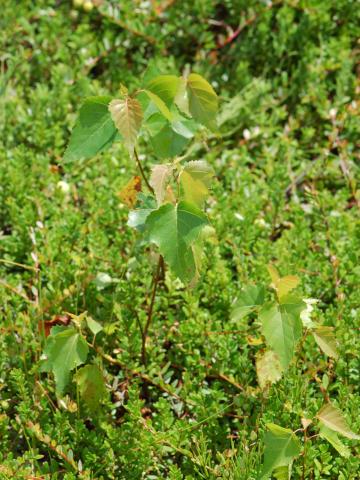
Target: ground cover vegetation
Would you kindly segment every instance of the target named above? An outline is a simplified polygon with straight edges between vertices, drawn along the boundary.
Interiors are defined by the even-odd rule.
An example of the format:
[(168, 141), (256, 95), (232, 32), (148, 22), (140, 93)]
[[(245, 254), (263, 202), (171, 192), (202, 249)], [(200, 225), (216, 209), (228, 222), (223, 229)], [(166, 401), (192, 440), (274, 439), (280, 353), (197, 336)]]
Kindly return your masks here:
[(357, 479), (360, 468), (359, 254), (360, 250), (359, 209), (359, 91), (358, 70), (360, 13), (355, 1), (287, 0), (270, 2), (250, 0), (57, 1), (19, 2), (4, 0), (0, 22), (0, 180), (0, 479), (9, 479), (303, 479)]

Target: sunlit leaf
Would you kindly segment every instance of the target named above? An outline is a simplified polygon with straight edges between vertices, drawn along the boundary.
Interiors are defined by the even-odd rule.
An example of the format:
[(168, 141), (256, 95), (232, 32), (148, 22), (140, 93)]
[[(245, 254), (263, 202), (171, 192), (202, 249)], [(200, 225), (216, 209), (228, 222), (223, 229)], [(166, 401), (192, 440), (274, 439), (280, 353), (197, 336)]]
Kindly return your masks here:
[(216, 117), (218, 110), (218, 98), (213, 88), (204, 78), (197, 74), (191, 73), (187, 79), (187, 89), (190, 113), (195, 120), (213, 130), (216, 129)]
[(303, 301), (306, 305), (306, 308), (301, 312), (300, 316), (304, 326), (308, 328), (313, 328), (315, 325), (313, 321), (312, 320), (311, 316), (314, 309), (314, 305), (320, 300), (317, 299), (309, 298), (307, 299), (303, 299)]
[(55, 378), (56, 388), (58, 395), (62, 395), (69, 380), (70, 372), (85, 362), (88, 354), (88, 347), (86, 341), (76, 329), (71, 327), (53, 327), (50, 335), (47, 339), (44, 352), (47, 357), (41, 368), (45, 371), (52, 371)]
[(294, 354), (296, 344), (301, 336), (302, 326), (299, 315), (292, 314), (291, 311), (288, 311), (284, 308), (275, 304), (270, 304), (263, 307), (259, 313), (259, 317), (262, 323), (262, 332), (265, 337), (268, 344), (278, 355), (282, 366), (285, 370), (290, 362)]
[(141, 177), (139, 176), (135, 176), (127, 183), (119, 193), (119, 197), (123, 203), (125, 203), (128, 207), (133, 208), (135, 205), (137, 200), (137, 196), (138, 194), (141, 190)]
[(351, 431), (347, 424), (345, 419), (341, 411), (330, 403), (323, 406), (317, 414), (317, 418), (321, 424), (333, 431), (334, 431), (346, 437), (351, 439), (355, 439), (359, 440), (360, 436)]
[(265, 294), (265, 290), (263, 286), (250, 285), (241, 290), (234, 305), (232, 309), (231, 315), (231, 319), (235, 321), (239, 321), (240, 320), (256, 308), (264, 303)]
[(266, 425), (268, 430), (265, 435), (264, 442), (265, 442), (264, 463), (262, 471), (259, 477), (261, 479), (268, 479), (275, 468), (289, 466), (295, 458), (300, 454), (301, 450), (300, 443), (295, 434), (290, 430), (271, 423)]
[(89, 316), (88, 317), (87, 315), (86, 320), (88, 327), (93, 334), (93, 335), (97, 335), (99, 332), (103, 330), (103, 327), (99, 323)]
[(290, 275), (284, 277), (280, 277), (278, 272), (276, 268), (272, 265), (268, 265), (268, 270), (271, 277), (273, 287), (276, 291), (280, 302), (282, 301), (282, 298), (289, 294), (292, 290), (296, 288), (300, 281), (298, 277)]
[(64, 155), (64, 161), (71, 161), (90, 158), (94, 156), (98, 153), (110, 147), (118, 136), (117, 130), (109, 111), (108, 106), (112, 98), (108, 96), (101, 96), (97, 97), (90, 97), (86, 99), (81, 107), (73, 130), (70, 139), (69, 144)]
[(90, 411), (94, 411), (98, 408), (101, 401), (106, 398), (107, 394), (104, 378), (98, 366), (93, 364), (91, 365), (87, 365), (78, 370), (75, 377), (78, 386), (81, 399), (85, 402)]
[(274, 469), (273, 474), (273, 475), (276, 480), (289, 480), (291, 477), (291, 464), (288, 464), (290, 465), (278, 467)]
[(350, 455), (350, 451), (348, 447), (342, 443), (338, 436), (338, 434), (324, 425), (321, 425), (320, 428), (319, 435), (326, 440), (337, 450), (340, 455), (348, 459)]
[(159, 96), (148, 90), (145, 90), (145, 93), (149, 96), (150, 100), (154, 103), (160, 112), (165, 118), (171, 122), (173, 119), (172, 113), (171, 112), (165, 103)]
[(194, 277), (196, 270), (196, 266), (193, 251), (191, 247), (193, 243), (197, 240), (202, 229), (208, 222), (206, 215), (195, 206), (187, 202), (180, 202), (178, 205), (166, 204), (154, 211), (147, 217), (146, 224), (150, 241), (156, 244), (173, 272), (183, 281), (189, 281)]
[(337, 343), (333, 327), (327, 326), (319, 326), (312, 331), (314, 338), (316, 342), (324, 353), (329, 356), (337, 360), (339, 356), (337, 349)]
[(175, 97), (178, 90), (180, 79), (174, 75), (159, 75), (149, 81), (146, 85), (146, 89), (159, 97), (165, 104), (169, 106), (173, 102)]
[(204, 160), (196, 160), (187, 163), (183, 168), (180, 174), (180, 182), (182, 187), (184, 199), (200, 207), (202, 207), (209, 194), (209, 187), (214, 174), (213, 168)]
[(166, 190), (167, 184), (170, 178), (173, 168), (171, 165), (163, 164), (153, 165), (150, 180), (150, 184), (154, 190), (157, 202), (159, 207), (163, 203), (166, 196)]
[(141, 106), (138, 100), (128, 96), (123, 99), (115, 99), (110, 102), (109, 109), (112, 119), (123, 138), (126, 146), (131, 154), (132, 154), (142, 122), (143, 114)]
[(269, 350), (264, 353), (257, 356), (256, 361), (256, 368), (258, 379), (259, 384), (262, 390), (268, 386), (280, 380), (282, 375), (283, 369), (278, 356), (275, 352)]

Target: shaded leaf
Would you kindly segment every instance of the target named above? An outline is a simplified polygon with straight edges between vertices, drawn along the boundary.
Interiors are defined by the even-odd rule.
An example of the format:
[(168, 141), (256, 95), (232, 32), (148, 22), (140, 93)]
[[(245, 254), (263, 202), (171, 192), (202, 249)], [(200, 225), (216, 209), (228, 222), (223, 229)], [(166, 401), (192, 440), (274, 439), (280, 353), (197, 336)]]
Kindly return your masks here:
[(265, 444), (264, 463), (262, 471), (259, 477), (261, 479), (269, 478), (275, 468), (288, 466), (292, 463), (293, 459), (299, 455), (301, 451), (300, 443), (295, 434), (291, 430), (283, 428), (277, 425), (271, 423), (266, 425), (268, 430), (264, 440)]
[(54, 375), (55, 379), (57, 393), (61, 396), (69, 380), (70, 372), (85, 362), (88, 354), (88, 347), (85, 340), (75, 328), (59, 327), (53, 327), (50, 335), (47, 339), (44, 352), (47, 358), (42, 367), (44, 371), (52, 371)]
[(104, 378), (98, 366), (96, 365), (87, 365), (78, 370), (75, 377), (79, 390), (80, 395), (82, 399), (88, 407), (90, 411), (94, 411), (98, 408), (101, 401), (106, 398), (107, 394)]
[(175, 206), (172, 204), (166, 204), (154, 211), (147, 217), (146, 224), (150, 241), (156, 244), (173, 272), (183, 281), (189, 281), (194, 277), (196, 270), (196, 266), (193, 251), (191, 247), (199, 236), (201, 230), (208, 222), (206, 215), (195, 206), (184, 201)]
[(216, 121), (215, 121), (218, 110), (218, 98), (215, 92), (209, 83), (200, 75), (192, 73), (187, 79), (187, 89), (189, 105), (189, 110), (193, 118), (210, 129), (216, 129)]
[(314, 338), (316, 342), (324, 353), (329, 356), (337, 360), (339, 356), (337, 349), (337, 343), (333, 327), (327, 326), (319, 326), (312, 331)]
[(259, 384), (262, 390), (268, 386), (280, 380), (282, 375), (283, 369), (278, 356), (275, 352), (269, 350), (264, 353), (257, 356), (256, 361), (256, 368), (258, 379)]
[(249, 313), (253, 311), (256, 307), (262, 305), (264, 302), (265, 294), (265, 290), (263, 286), (249, 285), (241, 291), (232, 309), (231, 315), (231, 319), (235, 321), (241, 320), (244, 317)]
[(123, 138), (126, 146), (132, 154), (136, 141), (142, 123), (143, 115), (141, 106), (138, 100), (128, 96), (123, 99), (115, 99), (110, 102), (109, 109), (112, 119)]
[(159, 165), (153, 165), (150, 180), (150, 184), (154, 190), (158, 206), (162, 204), (166, 196), (166, 187), (174, 167), (170, 166), (172, 165), (161, 164)]
[(209, 187), (214, 174), (213, 168), (204, 160), (195, 160), (187, 163), (183, 168), (180, 174), (180, 182), (182, 187), (184, 199), (200, 207), (202, 207), (209, 194)]
[(80, 109), (76, 123), (71, 135), (69, 143), (64, 155), (64, 161), (71, 161), (90, 158), (94, 156), (98, 153), (110, 147), (118, 136), (117, 130), (109, 112), (108, 107), (112, 97), (106, 96), (94, 96), (86, 99)]
[(346, 437), (351, 439), (355, 439), (359, 440), (360, 436), (351, 431), (347, 424), (345, 419), (341, 411), (330, 403), (323, 406), (318, 413), (317, 418), (321, 424), (329, 429), (338, 433)]

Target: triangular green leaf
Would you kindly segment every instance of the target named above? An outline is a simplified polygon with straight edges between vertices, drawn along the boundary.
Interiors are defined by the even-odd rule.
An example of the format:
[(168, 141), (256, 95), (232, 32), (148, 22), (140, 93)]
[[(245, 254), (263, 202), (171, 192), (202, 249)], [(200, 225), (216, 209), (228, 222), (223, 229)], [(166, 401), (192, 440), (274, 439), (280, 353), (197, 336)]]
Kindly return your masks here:
[(50, 335), (47, 340), (44, 352), (47, 358), (43, 365), (43, 371), (53, 371), (55, 379), (57, 393), (61, 396), (69, 380), (70, 372), (85, 362), (88, 354), (88, 347), (85, 340), (75, 328), (61, 327), (52, 327)]
[(283, 370), (278, 355), (274, 352), (269, 350), (262, 354), (258, 355), (256, 359), (256, 370), (260, 387), (264, 389), (268, 386), (280, 380), (282, 375)]
[(171, 112), (165, 103), (159, 96), (148, 90), (145, 90), (145, 92), (148, 96), (150, 100), (154, 103), (159, 111), (165, 118), (171, 122), (173, 120), (173, 116)]
[(200, 207), (202, 207), (209, 194), (209, 187), (214, 174), (213, 168), (204, 160), (196, 160), (187, 163), (183, 168), (180, 174), (180, 182), (182, 187), (184, 199)]
[(314, 338), (316, 342), (324, 353), (329, 356), (337, 360), (339, 356), (337, 349), (337, 344), (335, 335), (333, 327), (327, 326), (319, 326), (312, 331)]
[(69, 144), (64, 155), (64, 161), (71, 161), (90, 158), (109, 147), (110, 147), (118, 135), (115, 125), (111, 117), (108, 107), (112, 97), (106, 96), (100, 96), (98, 97), (90, 97), (86, 99), (80, 109), (76, 123), (71, 135)]
[(351, 431), (347, 424), (345, 419), (341, 411), (330, 403), (323, 406), (317, 414), (317, 418), (321, 424), (330, 429), (348, 438), (353, 439), (359, 440), (360, 436)]
[(336, 432), (328, 428), (324, 425), (320, 425), (320, 430), (319, 435), (326, 440), (337, 450), (340, 455), (348, 459), (350, 455), (350, 451), (348, 447), (342, 443), (338, 436)]
[(269, 478), (275, 468), (288, 466), (292, 463), (293, 459), (299, 455), (301, 451), (300, 443), (296, 436), (292, 431), (271, 423), (266, 425), (268, 429), (264, 439), (265, 445), (264, 462), (263, 469), (259, 477), (261, 479)]
[(211, 129), (216, 129), (216, 121), (215, 121), (218, 110), (218, 98), (214, 90), (208, 82), (200, 75), (192, 73), (187, 79), (187, 89), (189, 104), (189, 109), (191, 114), (194, 119)]
[(128, 96), (123, 99), (115, 99), (110, 102), (109, 109), (112, 119), (123, 138), (126, 146), (131, 154), (132, 154), (141, 125), (142, 124), (143, 114), (141, 105), (137, 99)]
[(174, 75), (159, 75), (149, 81), (146, 85), (146, 89), (159, 97), (166, 105), (170, 106), (173, 101), (178, 90), (180, 79)]
[(202, 228), (209, 223), (205, 214), (195, 206), (187, 202), (180, 202), (178, 205), (166, 204), (150, 214), (146, 221), (146, 225), (150, 241), (156, 244), (172, 270), (182, 281), (189, 281), (195, 276), (196, 267), (193, 252), (191, 246), (198, 238)]
[(294, 354), (296, 343), (301, 336), (302, 326), (299, 315), (294, 314), (282, 306), (278, 306), (275, 304), (270, 304), (263, 307), (259, 314), (259, 317), (262, 323), (262, 331), (268, 344), (278, 355), (282, 366), (285, 370), (287, 368)]
[(87, 315), (86, 320), (88, 327), (93, 334), (93, 335), (97, 335), (99, 332), (103, 330), (103, 327), (99, 323), (89, 316), (88, 317)]
[(75, 377), (78, 385), (80, 395), (82, 399), (88, 407), (90, 411), (95, 411), (98, 407), (101, 401), (106, 398), (107, 394), (104, 378), (98, 366), (96, 365), (87, 365), (78, 370)]
[(249, 313), (253, 311), (256, 307), (262, 305), (264, 302), (265, 294), (265, 290), (263, 286), (249, 285), (241, 291), (233, 307), (231, 314), (231, 319), (235, 321), (239, 321)]

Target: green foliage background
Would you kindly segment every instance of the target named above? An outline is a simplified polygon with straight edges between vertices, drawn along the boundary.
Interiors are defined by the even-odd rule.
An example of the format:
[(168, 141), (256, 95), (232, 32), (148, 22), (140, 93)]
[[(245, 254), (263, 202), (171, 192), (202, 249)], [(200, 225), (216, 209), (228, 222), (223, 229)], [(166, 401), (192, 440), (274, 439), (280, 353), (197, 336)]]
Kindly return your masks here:
[[(89, 13), (67, 1), (3, 1), (0, 22), (0, 318), (0, 478), (103, 479), (181, 479), (204, 478), (255, 479), (262, 465), (264, 423), (273, 422), (296, 431), (302, 416), (313, 417), (323, 403), (322, 388), (344, 412), (353, 430), (360, 431), (359, 288), (360, 268), (359, 191), (359, 151), (355, 148), (360, 134), (358, 66), (360, 10), (355, 0), (288, 0), (269, 2), (251, 0), (103, 1)], [(62, 159), (81, 99), (90, 95), (116, 95), (121, 83), (135, 88), (149, 63), (155, 63), (164, 74), (191, 68), (210, 80), (221, 99), (220, 136), (213, 135), (206, 144), (199, 139), (187, 153), (189, 159), (207, 159), (218, 175), (208, 210), (218, 236), (208, 241), (203, 276), (195, 288), (189, 290), (169, 276), (159, 294), (148, 349), (150, 361), (142, 375), (148, 375), (156, 385), (128, 372), (139, 371), (141, 343), (137, 315), (144, 321), (144, 301), (152, 283), (149, 257), (133, 231), (126, 226), (127, 211), (117, 194), (137, 170), (120, 144), (92, 161), (63, 164)], [(257, 349), (247, 341), (253, 330), (252, 322), (231, 322), (229, 314), (233, 300), (244, 285), (268, 281), (266, 265), (273, 261), (282, 273), (300, 275), (302, 295), (320, 299), (314, 317), (336, 329), (341, 358), (335, 363), (323, 356), (309, 337), (287, 375), (264, 396), (258, 389), (254, 364)], [(127, 369), (106, 362), (102, 364), (111, 391), (102, 408), (91, 414), (78, 401), (74, 382), (61, 405), (57, 405), (53, 379), (37, 367), (43, 347), (37, 322), (63, 312), (80, 313), (85, 310), (105, 328), (99, 344)], [(294, 478), (350, 480), (358, 478), (360, 463), (354, 442), (343, 441), (353, 450), (349, 459), (342, 458), (327, 442), (316, 439), (308, 446), (304, 473), (300, 460), (294, 466)], [(153, 152), (141, 145), (145, 166), (154, 162)], [(225, 46), (226, 39), (239, 28), (238, 34)]]

